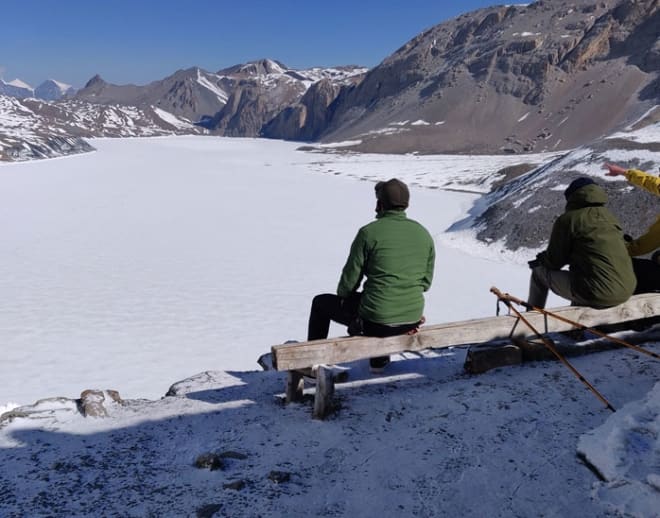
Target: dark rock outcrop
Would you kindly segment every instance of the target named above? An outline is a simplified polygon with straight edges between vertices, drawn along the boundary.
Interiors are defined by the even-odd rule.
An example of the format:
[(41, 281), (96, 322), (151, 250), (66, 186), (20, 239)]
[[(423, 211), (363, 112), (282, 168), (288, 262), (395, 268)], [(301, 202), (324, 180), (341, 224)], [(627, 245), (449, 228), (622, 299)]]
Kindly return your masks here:
[(313, 141), (317, 139), (327, 125), (329, 113), (327, 109), (337, 96), (341, 87), (328, 79), (322, 79), (311, 86), (296, 105), (286, 108), (262, 127), (260, 134), (265, 137), (281, 138), (288, 140)]

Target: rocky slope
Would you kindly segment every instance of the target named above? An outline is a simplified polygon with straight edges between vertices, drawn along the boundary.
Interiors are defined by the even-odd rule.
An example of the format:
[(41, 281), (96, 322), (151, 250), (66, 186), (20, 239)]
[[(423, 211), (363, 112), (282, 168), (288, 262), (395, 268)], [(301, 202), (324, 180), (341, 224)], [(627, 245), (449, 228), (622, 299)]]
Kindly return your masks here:
[(660, 109), (656, 109), (645, 116), (637, 125), (576, 149), (517, 177), (509, 171), (502, 171), (500, 184), (489, 194), (477, 202), (469, 217), (453, 226), (452, 231), (473, 227), (478, 238), (486, 243), (501, 242), (507, 249), (532, 248), (542, 247), (548, 240), (554, 220), (563, 212), (565, 204), (563, 192), (570, 182), (580, 176), (592, 176), (608, 193), (608, 206), (619, 219), (625, 232), (634, 237), (642, 235), (658, 216), (658, 198), (641, 189), (633, 187), (621, 177), (605, 177), (602, 167), (606, 161), (655, 173), (660, 170)]
[[(552, 0), (541, 0), (525, 6), (517, 5), (488, 8), (472, 12), (431, 28), (410, 41), (372, 70), (359, 85), (343, 91), (328, 109), (328, 127), (320, 133), (324, 140), (362, 140), (357, 150), (387, 152), (472, 152), (483, 153), (522, 152), (567, 149), (583, 144), (619, 128), (639, 117), (659, 100), (660, 44), (659, 40), (660, 14), (657, 0)], [(285, 130), (267, 135), (291, 137), (291, 126)]]
[(204, 130), (155, 107), (149, 107), (142, 109), (134, 107), (92, 104), (76, 100), (69, 100), (57, 102), (48, 102), (35, 99), (19, 99), (0, 95), (0, 161), (16, 161), (52, 157), (90, 151), (95, 149), (83, 139), (94, 137), (126, 137), (200, 133)]

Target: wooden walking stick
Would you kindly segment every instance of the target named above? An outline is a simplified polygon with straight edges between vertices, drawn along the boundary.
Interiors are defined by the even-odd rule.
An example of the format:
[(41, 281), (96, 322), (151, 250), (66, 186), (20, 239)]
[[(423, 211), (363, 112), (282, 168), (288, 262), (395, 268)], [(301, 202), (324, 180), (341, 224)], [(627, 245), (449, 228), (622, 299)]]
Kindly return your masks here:
[(546, 337), (542, 336), (528, 320), (511, 304), (512, 300), (495, 287), (491, 287), (490, 291), (496, 295), (516, 316), (520, 320), (527, 325), (530, 329), (543, 343), (548, 350), (576, 376), (610, 411), (615, 412), (615, 409), (603, 395), (591, 384), (586, 380), (574, 366), (563, 357)]
[(571, 320), (542, 308), (534, 306), (507, 293), (501, 294), (500, 300), (508, 300), (524, 307), (528, 309), (536, 311), (564, 322), (572, 325), (578, 328), (589, 332), (613, 342), (660, 360), (660, 354), (648, 350), (607, 334), (579, 323)]

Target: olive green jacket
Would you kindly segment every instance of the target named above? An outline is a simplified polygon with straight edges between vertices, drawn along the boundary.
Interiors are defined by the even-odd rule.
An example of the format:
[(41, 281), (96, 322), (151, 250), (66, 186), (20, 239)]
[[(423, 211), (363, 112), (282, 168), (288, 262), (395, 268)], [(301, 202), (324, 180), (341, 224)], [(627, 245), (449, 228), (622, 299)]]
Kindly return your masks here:
[(583, 298), (591, 301), (594, 307), (607, 307), (617, 305), (627, 300), (633, 293), (636, 286), (636, 279), (620, 225), (614, 216), (604, 205), (607, 200), (607, 195), (603, 189), (594, 183), (576, 190), (568, 199), (565, 212), (555, 221), (546, 253), (542, 257), (545, 266), (551, 269), (559, 269), (568, 264), (569, 266), (572, 290)]
[(362, 280), (366, 277), (363, 288), (358, 312), (361, 317), (369, 321), (382, 324), (403, 324), (418, 322), (423, 314), (424, 302), (423, 292), (428, 290), (431, 285), (434, 271), (435, 253), (433, 239), (425, 228), (417, 222), (407, 218), (404, 211), (396, 210), (388, 210), (377, 215), (377, 219), (361, 228), (358, 232), (353, 242), (337, 288), (337, 294), (341, 297), (347, 297), (359, 289)]

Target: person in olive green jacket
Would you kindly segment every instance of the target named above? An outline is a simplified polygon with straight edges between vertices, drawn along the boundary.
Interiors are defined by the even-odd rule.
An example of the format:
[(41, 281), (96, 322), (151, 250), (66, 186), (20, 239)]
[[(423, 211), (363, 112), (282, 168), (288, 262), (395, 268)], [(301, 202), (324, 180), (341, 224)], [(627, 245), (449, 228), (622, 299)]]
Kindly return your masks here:
[[(317, 295), (312, 302), (308, 330), (308, 340), (328, 338), (330, 320), (349, 326), (349, 335), (361, 334), (382, 337), (408, 333), (415, 330), (421, 324), (424, 305), (423, 293), (429, 289), (433, 279), (435, 256), (434, 242), (428, 231), (419, 223), (407, 217), (405, 211), (409, 203), (409, 191), (406, 185), (397, 179), (392, 179), (386, 182), (377, 182), (376, 188), (376, 220), (360, 228), (351, 246), (349, 256), (342, 271), (336, 294)], [(372, 370), (381, 370), (389, 361), (389, 356), (371, 359)]]
[[(565, 212), (555, 221), (546, 251), (538, 255), (536, 260), (530, 262), (532, 273), (528, 301), (530, 305), (544, 308), (549, 290), (577, 305), (604, 308), (624, 303), (634, 293), (636, 282), (631, 260), (626, 248), (622, 230), (616, 218), (605, 206), (608, 194), (589, 177), (581, 177), (572, 182), (564, 193), (567, 203)], [(561, 270), (565, 265), (569, 265), (569, 271)]]
[[(642, 293), (660, 291), (660, 243), (660, 214), (656, 220), (643, 235), (635, 239), (630, 238), (627, 244), (629, 254), (633, 257), (633, 265), (637, 279), (637, 287), (635, 293)], [(654, 195), (660, 196), (660, 177), (635, 169), (626, 169), (615, 164), (607, 163), (602, 166), (608, 170), (607, 176), (623, 176), (632, 184), (642, 188)], [(652, 259), (645, 259), (638, 257), (654, 252)]]

